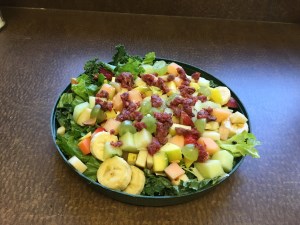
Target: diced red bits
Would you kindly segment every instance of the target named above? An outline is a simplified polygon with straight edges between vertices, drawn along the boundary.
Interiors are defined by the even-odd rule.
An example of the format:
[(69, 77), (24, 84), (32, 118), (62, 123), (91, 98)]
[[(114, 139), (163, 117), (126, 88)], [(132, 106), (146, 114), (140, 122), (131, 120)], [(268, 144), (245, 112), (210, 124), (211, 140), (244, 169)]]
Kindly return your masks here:
[(230, 108), (238, 108), (238, 104), (236, 100), (232, 97), (230, 97), (230, 98), (226, 105), (224, 105)]
[(157, 138), (153, 137), (151, 142), (147, 147), (148, 152), (150, 155), (154, 155), (157, 151), (158, 152), (161, 146), (160, 143)]
[(97, 97), (96, 98), (95, 103), (100, 105), (101, 106), (101, 110), (102, 109), (105, 111), (111, 111), (113, 107), (113, 103), (111, 102), (103, 101), (101, 98)]
[(207, 100), (207, 96), (203, 95), (199, 95), (201, 96), (197, 96), (198, 100), (200, 100), (202, 102), (206, 102)]
[(200, 119), (205, 118), (208, 122), (211, 121), (216, 121), (216, 117), (212, 115), (211, 114), (213, 110), (211, 107), (208, 107), (208, 108), (200, 110), (197, 114), (197, 119)]
[(161, 144), (165, 144), (167, 141), (167, 136), (169, 132), (169, 128), (171, 127), (173, 123), (172, 119), (172, 115), (167, 113), (160, 113), (156, 112), (155, 111), (154, 116), (157, 120), (157, 126), (155, 136), (160, 143)]
[(196, 143), (195, 146), (198, 150), (198, 157), (197, 161), (200, 162), (204, 162), (208, 160), (209, 159), (209, 155), (207, 151), (205, 150), (204, 146), (198, 143)]
[(152, 107), (158, 108), (159, 107), (163, 104), (163, 100), (157, 95), (152, 95), (151, 97), (151, 101)]
[(96, 97), (104, 98), (108, 98), (109, 94), (106, 90), (102, 90), (96, 94)]
[(121, 113), (116, 117), (117, 120), (121, 122), (127, 120), (132, 120), (141, 121), (143, 117), (143, 115), (138, 111), (137, 110), (139, 106), (139, 103), (135, 103), (129, 100), (129, 93), (127, 92), (125, 92), (120, 96), (123, 103), (123, 109)]
[(196, 72), (192, 74), (191, 77), (196, 81), (198, 81), (201, 75), (201, 73), (200, 72)]
[(114, 147), (121, 147), (123, 143), (121, 142), (123, 141), (119, 141), (113, 142), (114, 141), (110, 142), (110, 145)]
[[(115, 75), (110, 71), (103, 68), (100, 68), (99, 71), (99, 73), (101, 73), (105, 76), (107, 80), (111, 81), (113, 76)], [(97, 78), (98, 80), (98, 75)]]
[(195, 88), (189, 86), (181, 85), (179, 88), (179, 89), (181, 96), (186, 97), (184, 98), (188, 98), (195, 92)]
[(162, 90), (164, 94), (165, 94), (169, 92), (169, 88), (167, 86), (165, 82), (162, 78), (158, 78), (156, 84), (156, 86)]
[(137, 130), (137, 131), (141, 131), (142, 129), (147, 128), (146, 124), (143, 122), (135, 122), (134, 125)]
[(141, 79), (148, 85), (151, 86), (155, 86), (156, 82), (156, 78), (157, 79), (154, 75), (150, 74), (146, 74), (142, 76), (141, 75)]
[(121, 85), (121, 87), (126, 88), (129, 90), (131, 90), (134, 84), (134, 79), (131, 73), (127, 72), (122, 72), (121, 74), (116, 77), (116, 82), (120, 83)]
[(111, 135), (114, 135), (115, 134), (115, 130), (113, 129), (111, 129), (110, 132)]
[(167, 78), (168, 83), (169, 82), (174, 80), (175, 79), (175, 75), (171, 74), (169, 74)]
[(184, 145), (191, 144), (196, 144), (197, 143), (197, 139), (192, 135), (188, 134), (190, 135), (188, 135), (184, 137)]
[(179, 67), (178, 66), (177, 71), (179, 75), (179, 79), (180, 77), (181, 79), (186, 80), (187, 78), (186, 73), (183, 68)]

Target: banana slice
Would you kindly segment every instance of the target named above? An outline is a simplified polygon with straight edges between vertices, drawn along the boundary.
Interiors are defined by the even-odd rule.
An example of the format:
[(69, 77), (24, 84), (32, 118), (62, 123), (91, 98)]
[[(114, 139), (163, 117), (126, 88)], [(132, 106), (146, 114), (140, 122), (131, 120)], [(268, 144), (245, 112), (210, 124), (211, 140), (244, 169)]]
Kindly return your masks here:
[(104, 161), (100, 166), (97, 172), (97, 178), (99, 183), (105, 186), (114, 190), (123, 190), (127, 187), (131, 180), (132, 176), (132, 171), (129, 165), (123, 158), (116, 156), (112, 157), (114, 158), (110, 158)]
[(222, 126), (223, 126), (229, 130), (229, 137), (231, 137), (235, 135), (236, 134), (242, 133), (243, 131), (247, 131), (247, 132), (249, 131), (249, 127), (247, 123), (244, 123), (232, 124), (229, 118), (228, 118), (222, 122)]
[(113, 135), (112, 135), (108, 132), (100, 132), (96, 134), (95, 134), (91, 140), (91, 146), (90, 144), (91, 153), (93, 156), (102, 161), (104, 161), (104, 146), (105, 142), (109, 142), (114, 141), (114, 142), (118, 141), (118, 140), (117, 136)]
[(138, 168), (134, 166), (131, 166), (132, 175), (131, 180), (129, 184), (125, 190), (123, 191), (130, 194), (140, 194), (143, 190), (145, 183), (145, 176), (143, 171)]
[(229, 100), (231, 96), (231, 92), (230, 91), (227, 87), (223, 86), (217, 86), (219, 87), (209, 89), (211, 90), (211, 98), (213, 101), (222, 105), (225, 105)]

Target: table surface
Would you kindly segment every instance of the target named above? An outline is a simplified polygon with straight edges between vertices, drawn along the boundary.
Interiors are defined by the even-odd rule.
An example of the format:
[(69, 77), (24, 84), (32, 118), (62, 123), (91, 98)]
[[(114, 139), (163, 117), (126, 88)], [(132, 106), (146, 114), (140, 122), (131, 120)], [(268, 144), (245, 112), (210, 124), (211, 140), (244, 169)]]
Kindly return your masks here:
[[(300, 26), (296, 24), (250, 22), (177, 17), (71, 11), (3, 8), (2, 12), (8, 25), (0, 32), (0, 91), (1, 95), (0, 120), (0, 140), (1, 144), (0, 165), (0, 224), (113, 224), (299, 224), (300, 200), (300, 140), (299, 136), (300, 130), (300, 103)], [(154, 50), (158, 57), (175, 59), (197, 66), (221, 79), (238, 95), (248, 111), (252, 127), (252, 131), (263, 144), (259, 147), (261, 159), (247, 158), (235, 174), (215, 189), (203, 196), (187, 203), (164, 207), (144, 207), (125, 204), (109, 198), (94, 190), (67, 167), (55, 148), (50, 131), (50, 119), (51, 111), (58, 96), (71, 79), (81, 72), (84, 62), (90, 58), (97, 57), (104, 61), (109, 61), (114, 51), (114, 46), (120, 43), (124, 44), (130, 53), (141, 55)]]

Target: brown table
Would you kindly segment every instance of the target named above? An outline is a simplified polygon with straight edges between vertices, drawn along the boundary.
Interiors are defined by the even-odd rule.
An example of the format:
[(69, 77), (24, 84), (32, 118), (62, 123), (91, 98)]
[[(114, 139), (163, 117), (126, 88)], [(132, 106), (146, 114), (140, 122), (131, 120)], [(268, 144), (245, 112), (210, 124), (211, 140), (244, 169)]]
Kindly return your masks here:
[[(0, 120), (1, 131), (0, 175), (0, 224), (252, 224), (299, 224), (300, 200), (300, 125), (300, 25), (294, 24), (254, 22), (177, 17), (54, 10), (42, 10), (3, 8), (2, 12), (7, 22), (7, 27), (0, 32), (0, 91), (1, 95)], [(94, 190), (67, 167), (56, 150), (50, 132), (50, 114), (56, 99), (72, 77), (79, 74), (85, 61), (96, 56), (105, 61), (109, 61), (114, 51), (114, 46), (119, 43), (123, 43), (130, 53), (143, 55), (149, 51), (155, 51), (159, 57), (172, 58), (200, 67), (221, 79), (232, 88), (242, 101), (247, 109), (251, 120), (252, 131), (263, 144), (260, 148), (261, 160), (247, 158), (237, 172), (225, 182), (209, 193), (188, 203), (165, 207), (141, 207), (122, 203), (111, 199)]]

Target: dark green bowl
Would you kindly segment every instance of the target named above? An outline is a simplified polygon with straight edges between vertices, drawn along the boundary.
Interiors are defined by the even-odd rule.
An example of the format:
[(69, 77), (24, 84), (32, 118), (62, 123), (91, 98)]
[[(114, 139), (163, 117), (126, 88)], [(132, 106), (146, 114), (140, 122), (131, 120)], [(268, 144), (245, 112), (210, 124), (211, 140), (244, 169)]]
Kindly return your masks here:
[[(178, 196), (151, 196), (133, 195), (129, 194), (119, 191), (112, 190), (104, 186), (97, 182), (91, 180), (82, 174), (78, 173), (69, 163), (68, 160), (62, 151), (56, 143), (56, 131), (59, 125), (55, 118), (56, 112), (56, 107), (59, 101), (60, 96), (56, 102), (51, 115), (51, 129), (53, 140), (58, 151), (67, 165), (76, 173), (87, 182), (94, 188), (98, 190), (106, 196), (110, 197), (119, 201), (127, 203), (136, 205), (151, 206), (162, 206), (179, 204), (193, 200), (211, 190), (227, 179), (236, 171), (243, 161), (244, 157), (235, 158), (236, 163), (232, 171), (228, 174), (229, 176), (223, 178), (216, 183), (212, 185), (208, 185), (204, 188), (199, 191), (189, 194)], [(159, 60), (164, 60), (169, 63), (170, 62), (174, 62), (182, 66), (189, 75), (197, 71), (201, 72), (201, 76), (209, 80), (211, 80), (217, 85), (227, 86), (231, 90), (231, 94), (236, 100), (238, 104), (238, 110), (242, 113), (249, 119), (248, 115), (245, 108), (242, 103), (233, 91), (226, 85), (221, 81), (208, 73), (196, 67), (180, 62), (172, 60), (164, 59), (156, 59)], [(61, 94), (70, 91), (71, 85), (69, 84)], [(250, 133), (250, 123), (248, 120), (249, 128)]]

